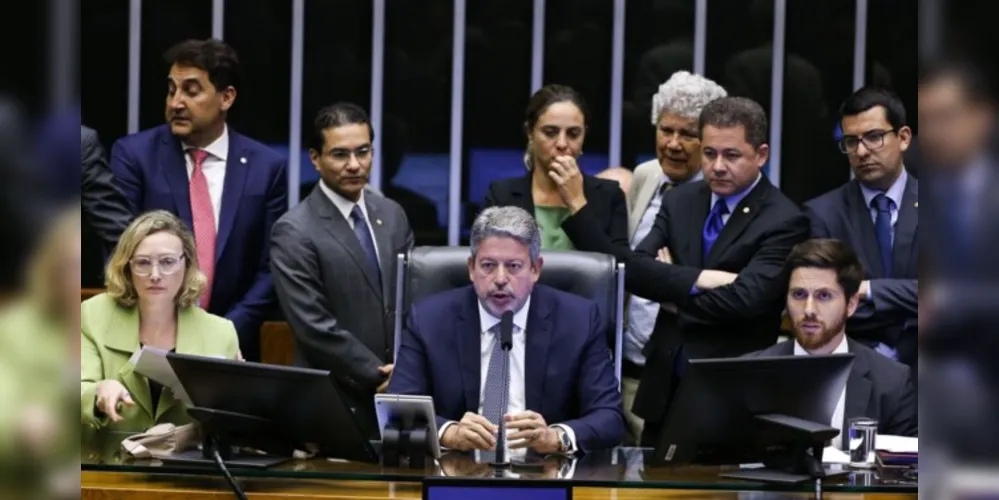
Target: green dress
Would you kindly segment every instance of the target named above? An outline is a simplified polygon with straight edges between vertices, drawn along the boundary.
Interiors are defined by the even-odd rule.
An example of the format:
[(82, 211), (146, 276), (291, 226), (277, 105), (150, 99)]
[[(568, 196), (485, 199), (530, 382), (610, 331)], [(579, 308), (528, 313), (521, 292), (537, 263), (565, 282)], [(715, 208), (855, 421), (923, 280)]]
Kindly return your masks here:
[(535, 217), (539, 227), (542, 242), (541, 247), (544, 250), (574, 250), (575, 248), (572, 242), (561, 227), (562, 223), (570, 214), (568, 208), (555, 206), (535, 206)]

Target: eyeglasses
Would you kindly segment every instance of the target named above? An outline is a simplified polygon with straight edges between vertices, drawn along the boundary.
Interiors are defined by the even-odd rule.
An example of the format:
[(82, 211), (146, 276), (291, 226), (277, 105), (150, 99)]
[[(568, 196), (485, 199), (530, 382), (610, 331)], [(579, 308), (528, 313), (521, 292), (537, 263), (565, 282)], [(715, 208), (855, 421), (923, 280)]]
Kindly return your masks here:
[(178, 255), (164, 255), (154, 258), (143, 256), (135, 257), (130, 260), (131, 269), (134, 274), (140, 276), (149, 276), (153, 271), (157, 267), (161, 275), (171, 275), (183, 268), (184, 254)]
[(858, 149), (861, 141), (868, 150), (876, 150), (884, 147), (884, 138), (887, 134), (896, 132), (895, 128), (886, 130), (875, 130), (869, 131), (862, 136), (843, 136), (838, 145), (841, 152), (846, 154), (855, 153)]
[(330, 151), (330, 156), (336, 164), (342, 165), (348, 163), (352, 155), (359, 161), (367, 160), (372, 155), (372, 147), (369, 145), (365, 145), (353, 150), (351, 150), (344, 148), (335, 148)]

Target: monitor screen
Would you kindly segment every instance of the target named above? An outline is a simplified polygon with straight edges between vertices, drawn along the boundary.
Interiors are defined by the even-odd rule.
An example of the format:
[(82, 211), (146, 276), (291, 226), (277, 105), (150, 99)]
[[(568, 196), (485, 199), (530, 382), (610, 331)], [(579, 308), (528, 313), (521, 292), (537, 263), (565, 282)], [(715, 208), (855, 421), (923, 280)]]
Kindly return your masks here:
[(452, 485), (437, 485), (427, 486), (423, 500), (465, 500), (473, 498), (477, 500), (507, 500), (511, 499), (524, 500), (571, 500), (571, 485), (551, 487), (540, 487), (522, 483), (511, 483), (507, 485), (502, 485), (492, 482), (488, 482), (481, 485), (466, 484)]

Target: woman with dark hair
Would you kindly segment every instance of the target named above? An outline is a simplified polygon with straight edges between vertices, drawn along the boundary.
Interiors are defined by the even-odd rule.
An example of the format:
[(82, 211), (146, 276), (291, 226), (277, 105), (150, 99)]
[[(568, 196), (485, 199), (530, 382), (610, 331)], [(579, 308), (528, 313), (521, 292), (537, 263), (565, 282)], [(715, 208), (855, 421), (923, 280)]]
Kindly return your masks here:
[[(542, 239), (542, 250), (570, 250), (575, 248), (576, 235), (586, 231), (603, 230), (615, 244), (628, 245), (627, 209), (624, 194), (616, 182), (582, 174), (576, 164), (577, 158), (581, 155), (587, 127), (587, 107), (581, 95), (568, 86), (554, 84), (543, 87), (532, 96), (527, 106), (524, 127), (528, 142), (524, 159), (528, 174), (522, 177), (497, 181), (491, 184), (485, 198), (484, 206), (517, 206), (533, 214), (540, 228)], [(594, 208), (598, 221), (597, 227), (580, 225), (572, 216), (582, 206), (570, 206), (571, 201), (582, 198)]]

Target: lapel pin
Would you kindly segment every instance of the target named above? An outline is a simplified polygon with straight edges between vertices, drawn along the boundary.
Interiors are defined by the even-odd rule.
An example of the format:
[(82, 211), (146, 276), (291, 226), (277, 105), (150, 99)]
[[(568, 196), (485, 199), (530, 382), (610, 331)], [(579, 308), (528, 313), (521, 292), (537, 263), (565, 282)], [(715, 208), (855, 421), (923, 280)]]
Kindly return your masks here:
[(914, 207), (917, 208), (918, 208), (918, 201), (914, 203)]
[(380, 219), (376, 219), (376, 224), (378, 225), (382, 225), (382, 220)]
[(742, 211), (747, 214), (750, 212), (750, 208), (748, 207), (744, 207)]
[(247, 163), (247, 159), (245, 157), (241, 157), (240, 159), (240, 163), (242, 164), (246, 164)]

